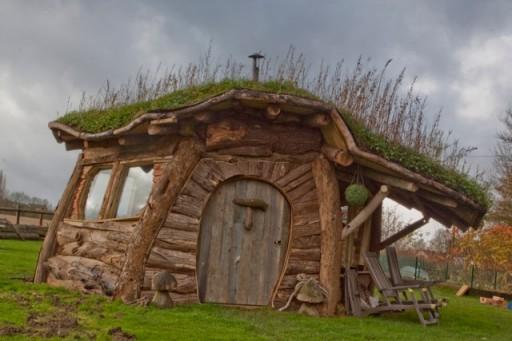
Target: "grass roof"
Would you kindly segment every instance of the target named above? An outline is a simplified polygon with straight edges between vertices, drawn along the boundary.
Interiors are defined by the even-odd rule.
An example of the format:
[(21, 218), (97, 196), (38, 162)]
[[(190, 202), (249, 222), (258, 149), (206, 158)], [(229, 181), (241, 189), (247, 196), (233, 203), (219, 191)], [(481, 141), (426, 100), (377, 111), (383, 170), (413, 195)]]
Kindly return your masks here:
[[(145, 112), (158, 109), (173, 109), (198, 103), (233, 89), (247, 89), (299, 96), (314, 99), (320, 99), (306, 90), (298, 88), (289, 82), (270, 81), (266, 82), (256, 82), (245, 80), (223, 80), (225, 81), (208, 83), (176, 91), (153, 100), (118, 106), (104, 110), (72, 111), (57, 119), (61, 123), (83, 132), (92, 133), (97, 133), (121, 127), (127, 124), (137, 117)], [(354, 136), (359, 146), (381, 156), (386, 159), (400, 164), (406, 168), (442, 183), (451, 188), (463, 193), (485, 208), (489, 208), (490, 202), (487, 190), (473, 178), (444, 166), (439, 162), (402, 145), (391, 143), (382, 136), (371, 131), (353, 117), (348, 111), (339, 110)]]

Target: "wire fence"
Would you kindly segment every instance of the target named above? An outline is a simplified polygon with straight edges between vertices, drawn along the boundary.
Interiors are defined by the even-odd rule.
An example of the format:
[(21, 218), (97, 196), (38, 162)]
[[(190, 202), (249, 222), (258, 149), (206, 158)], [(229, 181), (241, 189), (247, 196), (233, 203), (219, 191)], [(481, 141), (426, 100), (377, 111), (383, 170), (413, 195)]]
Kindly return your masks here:
[[(491, 269), (486, 269), (478, 268), (473, 265), (465, 265), (463, 259), (459, 257), (450, 257), (434, 256), (422, 253), (398, 251), (398, 256), (401, 274), (406, 278), (410, 278), (428, 280), (440, 280), (448, 284), (459, 286), (466, 283), (471, 288), (489, 291), (507, 293), (512, 294), (512, 274)], [(387, 261), (385, 252), (383, 252), (380, 259), (383, 266), (387, 272)]]

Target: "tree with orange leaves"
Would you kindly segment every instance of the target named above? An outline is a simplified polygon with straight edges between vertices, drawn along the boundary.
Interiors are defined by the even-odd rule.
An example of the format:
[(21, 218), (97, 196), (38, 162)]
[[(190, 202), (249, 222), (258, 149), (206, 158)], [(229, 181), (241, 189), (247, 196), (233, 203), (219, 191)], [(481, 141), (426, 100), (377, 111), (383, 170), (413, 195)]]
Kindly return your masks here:
[(496, 225), (491, 227), (478, 230), (470, 230), (456, 238), (454, 248), (455, 253), (464, 257), (467, 264), (473, 264), (479, 268), (490, 269), (495, 269), (510, 272), (512, 271), (512, 226), (500, 225)]

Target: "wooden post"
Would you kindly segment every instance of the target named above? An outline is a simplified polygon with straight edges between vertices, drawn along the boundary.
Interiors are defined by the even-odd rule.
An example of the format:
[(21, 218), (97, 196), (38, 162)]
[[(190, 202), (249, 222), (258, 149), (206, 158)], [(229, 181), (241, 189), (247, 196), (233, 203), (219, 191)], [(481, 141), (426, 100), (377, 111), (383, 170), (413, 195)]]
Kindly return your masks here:
[(371, 238), (370, 245), (370, 251), (374, 252), (378, 252), (378, 247), (381, 241), (382, 233), (382, 203), (374, 212), (372, 216)]
[(20, 205), (21, 204), (17, 203), (16, 218), (16, 225), (19, 225), (20, 223), (20, 218), (21, 214)]
[(190, 174), (199, 160), (204, 147), (198, 140), (191, 138), (180, 141), (175, 154), (168, 164), (152, 191), (145, 209), (133, 232), (127, 251), (126, 258), (116, 286), (115, 298), (119, 298), (126, 302), (131, 302), (140, 296), (140, 288), (143, 281), (144, 273), (144, 265), (152, 245), (167, 215), (170, 208), (174, 203), (181, 189), (186, 182)]
[(40, 213), (39, 222), (39, 226), (42, 226), (43, 224), (43, 212)]
[(336, 312), (336, 307), (340, 299), (340, 281), (341, 261), (342, 257), (340, 244), (342, 223), (341, 222), (341, 204), (339, 188), (336, 177), (333, 165), (321, 154), (312, 164), (312, 170), (314, 181), (316, 186), (319, 205), (321, 233), (320, 283), (328, 290), (328, 297), (322, 308), (323, 315), (334, 315)]
[(46, 281), (47, 275), (47, 270), (44, 263), (54, 254), (56, 246), (56, 235), (58, 226), (68, 211), (68, 209), (72, 203), (72, 199), (79, 180), (82, 168), (82, 164), (83, 154), (80, 154), (74, 168), (71, 176), (54, 213), (53, 217), (50, 224), (44, 241), (38, 257), (37, 265), (34, 277), (34, 283), (41, 283)]

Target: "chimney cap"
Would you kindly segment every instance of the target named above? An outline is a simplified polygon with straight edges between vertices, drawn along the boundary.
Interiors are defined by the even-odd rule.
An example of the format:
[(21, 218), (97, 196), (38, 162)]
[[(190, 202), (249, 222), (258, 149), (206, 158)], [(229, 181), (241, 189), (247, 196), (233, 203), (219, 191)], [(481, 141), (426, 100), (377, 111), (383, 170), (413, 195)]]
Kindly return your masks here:
[(248, 56), (249, 58), (258, 59), (264, 58), (264, 55), (260, 54), (262, 53), (257, 52), (255, 53), (254, 53)]

